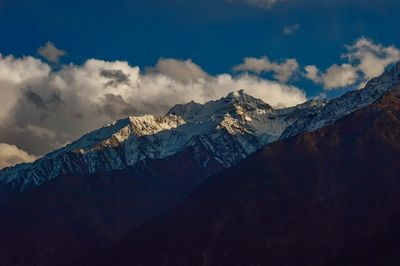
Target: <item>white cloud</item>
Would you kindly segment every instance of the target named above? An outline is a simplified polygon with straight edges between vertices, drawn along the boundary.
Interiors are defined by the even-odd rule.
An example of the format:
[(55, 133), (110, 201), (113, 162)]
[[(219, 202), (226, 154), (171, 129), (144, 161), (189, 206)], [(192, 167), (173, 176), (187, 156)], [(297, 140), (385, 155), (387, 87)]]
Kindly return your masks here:
[(275, 62), (270, 61), (268, 57), (265, 56), (261, 58), (256, 58), (250, 57), (244, 58), (243, 63), (234, 67), (234, 71), (249, 71), (254, 72), (258, 74), (265, 72), (272, 72), (274, 77), (278, 80), (282, 82), (287, 82), (295, 73), (299, 69), (299, 65), (296, 59), (287, 59), (281, 63)]
[(315, 82), (316, 83), (321, 83), (321, 77), (319, 75), (319, 69), (314, 65), (309, 65), (304, 68), (306, 72), (305, 75), (305, 77)]
[(181, 61), (172, 59), (160, 59), (156, 66), (141, 72), (139, 67), (130, 65), (124, 61), (115, 61), (109, 62), (91, 58), (81, 65), (72, 64), (60, 66), (59, 70), (51, 70), (50, 66), (37, 59), (30, 57), (16, 58), (10, 57), (0, 57), (0, 83), (4, 89), (0, 90), (0, 102), (8, 106), (0, 110), (0, 142), (13, 144), (32, 154), (41, 155), (79, 137), (84, 134), (114, 120), (130, 115), (153, 114), (163, 114), (175, 104), (188, 102), (194, 100), (201, 103), (222, 97), (234, 90), (242, 89), (274, 106), (293, 106), (306, 100), (304, 92), (296, 87), (246, 74), (234, 76), (228, 74), (210, 75), (190, 60)]
[(174, 59), (168, 59), (160, 58), (153, 70), (150, 67), (149, 71), (154, 70), (159, 73), (169, 77), (179, 82), (187, 83), (201, 79), (206, 79), (208, 76), (199, 66), (195, 64), (190, 60), (182, 61)]
[(346, 45), (347, 52), (341, 56), (349, 62), (340, 65), (334, 64), (322, 73), (319, 70), (315, 65), (306, 66), (304, 76), (309, 79), (318, 84), (322, 84), (326, 90), (341, 88), (356, 84), (358, 88), (363, 88), (367, 81), (382, 74), (388, 65), (398, 62), (400, 59), (400, 50), (393, 46), (386, 47), (380, 44), (375, 44), (372, 40), (365, 38), (361, 38), (351, 45)]
[(357, 74), (357, 70), (352, 66), (348, 64), (343, 64), (340, 66), (334, 64), (326, 70), (326, 72), (321, 75), (321, 77), (323, 84), (326, 89), (332, 89), (339, 88), (347, 86), (352, 85), (356, 82), (358, 77)]
[(244, 2), (259, 8), (269, 9), (270, 8), (275, 4), (279, 2), (283, 2), (285, 0), (226, 0), (229, 2)]
[(285, 35), (290, 35), (295, 33), (300, 29), (300, 25), (298, 24), (295, 24), (287, 26), (283, 29), (283, 31)]
[(384, 47), (384, 46), (380, 44), (376, 44), (371, 40), (367, 38), (361, 38), (352, 45), (346, 46), (348, 50), (347, 54), (343, 55), (343, 57), (348, 58), (350, 62), (357, 64), (357, 68), (365, 75), (365, 79), (369, 79), (373, 78), (382, 74), (387, 66), (400, 60), (400, 50), (393, 46)]
[(330, 67), (323, 73), (320, 73), (319, 69), (314, 65), (310, 65), (305, 67), (305, 77), (313, 81), (318, 84), (322, 84), (325, 89), (328, 90), (340, 88), (352, 85), (356, 83), (358, 79), (357, 69), (349, 64), (343, 64), (339, 66), (335, 64)]
[(19, 88), (28, 86), (42, 80), (44, 78), (48, 77), (51, 70), (49, 66), (41, 61), (32, 57), (28, 57), (16, 58), (12, 56), (4, 56), (0, 53), (0, 89), (1, 87), (0, 96), (0, 122), (4, 121), (13, 107), (14, 107), (20, 93)]
[(0, 169), (2, 169), (9, 166), (13, 166), (19, 163), (30, 162), (35, 161), (33, 160), (38, 159), (35, 156), (31, 155), (15, 146), (16, 145), (11, 145), (4, 143), (0, 143)]
[(51, 42), (47, 42), (46, 44), (38, 48), (38, 54), (45, 58), (46, 59), (50, 62), (54, 63), (58, 63), (60, 58), (66, 54), (67, 53), (63, 50), (59, 49)]

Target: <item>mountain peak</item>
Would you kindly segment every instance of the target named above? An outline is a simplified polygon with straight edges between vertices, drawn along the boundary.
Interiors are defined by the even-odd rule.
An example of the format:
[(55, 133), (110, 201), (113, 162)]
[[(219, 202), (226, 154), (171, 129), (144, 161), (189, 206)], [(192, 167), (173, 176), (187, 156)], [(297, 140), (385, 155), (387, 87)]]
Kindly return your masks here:
[(244, 105), (253, 105), (262, 106), (262, 108), (272, 109), (272, 107), (260, 99), (254, 97), (248, 94), (247, 95), (243, 89), (240, 90), (231, 92), (227, 96), (220, 99), (221, 100), (230, 100), (233, 102), (235, 102)]
[(214, 101), (207, 102), (203, 105), (192, 101), (186, 104), (179, 104), (174, 106), (167, 114), (171, 114), (183, 117), (186, 121), (196, 121), (200, 122), (212, 117), (215, 119), (223, 119), (226, 114), (234, 116), (238, 115), (238, 110), (251, 111), (262, 110), (263, 112), (272, 111), (273, 109), (271, 106), (261, 100), (246, 94), (244, 90), (240, 90), (238, 91), (234, 91), (230, 93), (226, 96)]
[(227, 98), (238, 99), (242, 98), (242, 99), (247, 96), (249, 96), (243, 91), (245, 90), (241, 89), (237, 91), (233, 91), (229, 93), (226, 97)]

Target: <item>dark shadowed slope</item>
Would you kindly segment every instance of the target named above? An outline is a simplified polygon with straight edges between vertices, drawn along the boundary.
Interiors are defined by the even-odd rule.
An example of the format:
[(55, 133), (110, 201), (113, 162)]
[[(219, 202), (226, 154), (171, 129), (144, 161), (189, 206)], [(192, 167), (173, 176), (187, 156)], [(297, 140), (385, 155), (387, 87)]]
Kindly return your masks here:
[(336, 263), (345, 262), (349, 265), (370, 265), (368, 258), (375, 258), (373, 265), (398, 265), (399, 258), (392, 254), (397, 250), (390, 245), (399, 245), (400, 232), (398, 220), (400, 207), (400, 88), (388, 93), (375, 103), (342, 119), (330, 126), (311, 133), (307, 133), (266, 147), (238, 165), (210, 179), (176, 209), (166, 215), (144, 224), (132, 232), (120, 244), (97, 255), (90, 261), (91, 265), (300, 265), (344, 265)]
[[(214, 160), (209, 160), (209, 155), (206, 150), (195, 150), (189, 147), (184, 152), (162, 160), (149, 160), (139, 163), (132, 167), (110, 173), (87, 175), (73, 175), (60, 177), (38, 187), (21, 194), (16, 195), (0, 205), (0, 266), (7, 266), (24, 265), (29, 266), (48, 266), (61, 265), (67, 261), (104, 248), (105, 244), (119, 239), (134, 227), (149, 218), (162, 213), (171, 208), (185, 197), (209, 175), (222, 169), (223, 165)], [(200, 162), (208, 160), (208, 167), (204, 168)]]

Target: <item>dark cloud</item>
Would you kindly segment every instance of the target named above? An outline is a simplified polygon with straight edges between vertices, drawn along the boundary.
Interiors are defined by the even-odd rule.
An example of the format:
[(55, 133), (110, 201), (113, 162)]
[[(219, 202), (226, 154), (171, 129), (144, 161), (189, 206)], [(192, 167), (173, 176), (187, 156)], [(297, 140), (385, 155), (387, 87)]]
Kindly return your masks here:
[(98, 113), (101, 114), (106, 115), (112, 118), (117, 119), (124, 117), (133, 115), (138, 114), (138, 110), (132, 105), (128, 103), (123, 99), (121, 95), (117, 95), (109, 93), (109, 94), (104, 95), (101, 100), (101, 103), (97, 105)]
[(130, 76), (126, 74), (121, 70), (113, 69), (104, 69), (100, 70), (100, 75), (106, 78), (111, 80), (107, 82), (106, 81), (105, 86), (111, 86), (116, 87), (121, 84), (124, 84), (129, 85), (130, 83)]
[(85, 118), (85, 115), (81, 113), (74, 113), (73, 116), (74, 117), (79, 120), (81, 120)]
[(65, 104), (61, 98), (60, 94), (56, 92), (52, 92), (48, 98), (44, 99), (42, 96), (30, 89), (29, 88), (26, 92), (25, 90), (25, 96), (28, 102), (32, 103), (36, 108), (43, 110), (47, 110), (55, 107), (59, 107), (61, 105), (65, 105)]
[(46, 59), (50, 62), (54, 63), (58, 63), (60, 58), (65, 55), (66, 55), (66, 52), (63, 50), (59, 49), (51, 42), (47, 42), (46, 44), (38, 48), (38, 54), (45, 58)]
[(41, 96), (36, 93), (32, 91), (29, 90), (25, 92), (25, 95), (26, 99), (34, 105), (39, 109), (47, 109), (45, 102)]

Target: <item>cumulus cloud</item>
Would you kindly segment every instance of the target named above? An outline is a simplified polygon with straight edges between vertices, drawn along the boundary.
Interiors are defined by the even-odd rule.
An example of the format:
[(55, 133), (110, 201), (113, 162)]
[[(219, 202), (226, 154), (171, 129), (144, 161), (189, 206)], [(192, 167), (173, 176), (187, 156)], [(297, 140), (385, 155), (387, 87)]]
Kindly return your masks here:
[(127, 103), (121, 95), (117, 95), (110, 93), (107, 94), (100, 98), (100, 100), (98, 104), (98, 114), (107, 115), (111, 117), (120, 117), (121, 115), (126, 116), (128, 116), (133, 114), (140, 113), (141, 112), (137, 109), (136, 109), (134, 105)]
[(305, 77), (315, 82), (316, 83), (320, 83), (321, 81), (321, 79), (319, 75), (319, 70), (317, 66), (315, 65), (309, 65), (305, 67), (304, 66), (305, 72)]
[(131, 115), (154, 114), (164, 114), (175, 104), (188, 102), (192, 100), (202, 103), (220, 98), (235, 90), (243, 89), (248, 93), (262, 99), (273, 106), (291, 106), (304, 102), (306, 98), (304, 92), (298, 88), (248, 74), (232, 75), (228, 74), (210, 75), (190, 60), (160, 59), (156, 65), (141, 71), (139, 67), (130, 65), (124, 61), (108, 61), (89, 59), (81, 65), (62, 65), (55, 70), (45, 63), (32, 57), (24, 57), (0, 56), (0, 102), (3, 106), (0, 112), (0, 142), (15, 145), (31, 154), (42, 155), (69, 142), (74, 140), (86, 133), (114, 120)]
[(327, 69), (325, 73), (323, 73), (321, 77), (325, 88), (327, 89), (331, 89), (343, 87), (347, 86), (352, 85), (356, 82), (358, 77), (356, 69), (352, 66), (348, 64), (343, 64), (339, 66), (337, 65), (333, 65)]
[(243, 63), (234, 67), (234, 71), (247, 71), (254, 72), (258, 74), (265, 72), (272, 72), (274, 77), (278, 80), (282, 82), (286, 82), (295, 74), (299, 67), (299, 65), (296, 59), (287, 59), (282, 62), (274, 62), (270, 61), (268, 57), (266, 56), (260, 58), (256, 58), (250, 57), (244, 58)]
[(25, 151), (20, 149), (14, 145), (10, 145), (5, 143), (0, 143), (0, 169), (2, 169), (6, 167), (13, 166), (19, 163), (31, 162), (38, 158), (34, 156), (29, 154)]
[(60, 58), (66, 54), (67, 53), (63, 50), (59, 49), (51, 42), (48, 42), (42, 46), (38, 48), (38, 54), (40, 55), (50, 62), (54, 63), (58, 63)]
[(49, 75), (51, 70), (49, 66), (41, 61), (32, 57), (26, 57), (16, 58), (12, 56), (4, 56), (0, 53), (0, 86), (1, 90), (0, 101), (1, 108), (0, 109), (0, 121), (2, 121), (8, 117), (11, 110), (15, 105), (18, 99), (20, 93), (19, 89), (35, 83), (41, 80)]
[(335, 64), (330, 67), (323, 73), (320, 73), (319, 69), (314, 65), (310, 65), (305, 67), (305, 77), (313, 81), (318, 84), (323, 84), (324, 88), (328, 90), (340, 88), (352, 85), (357, 82), (358, 78), (357, 69), (352, 66), (353, 65), (347, 64), (337, 65)]
[(376, 44), (372, 40), (365, 38), (361, 38), (351, 45), (346, 45), (347, 52), (341, 56), (348, 62), (340, 65), (334, 64), (322, 73), (315, 65), (306, 66), (304, 76), (309, 79), (318, 84), (322, 84), (326, 90), (342, 88), (353, 85), (357, 85), (358, 88), (363, 88), (367, 81), (382, 74), (387, 66), (400, 61), (400, 50), (393, 46), (386, 47), (380, 44)]
[(187, 83), (201, 79), (206, 79), (208, 76), (199, 66), (193, 63), (190, 59), (188, 60), (182, 61), (174, 59), (169, 59), (161, 58), (159, 60), (154, 68), (149, 68), (148, 71), (155, 71), (159, 73), (169, 77), (175, 80), (183, 83)]
[(291, 25), (284, 27), (283, 31), (285, 35), (290, 35), (295, 33), (300, 29), (300, 25), (298, 24), (295, 24)]
[(382, 74), (387, 66), (400, 60), (400, 50), (393, 46), (384, 47), (384, 46), (380, 44), (375, 44), (372, 40), (363, 37), (358, 40), (352, 45), (346, 46), (349, 52), (342, 56), (346, 58), (351, 62), (357, 64), (357, 68), (363, 73), (366, 79), (370, 79), (379, 75)]
[(124, 84), (129, 85), (130, 81), (130, 76), (122, 71), (117, 69), (118, 70), (112, 69), (101, 69), (99, 73), (101, 76), (106, 78), (110, 80), (103, 85), (108, 86), (113, 86), (115, 87), (121, 84)]
[(283, 2), (285, 0), (226, 0), (229, 2), (244, 2), (259, 8), (269, 9), (270, 8), (275, 4), (279, 2)]

